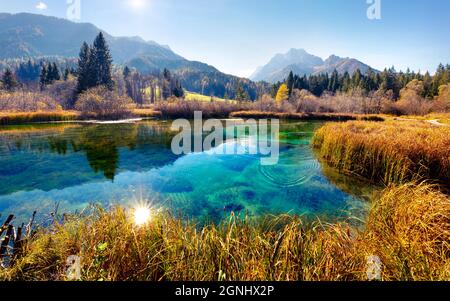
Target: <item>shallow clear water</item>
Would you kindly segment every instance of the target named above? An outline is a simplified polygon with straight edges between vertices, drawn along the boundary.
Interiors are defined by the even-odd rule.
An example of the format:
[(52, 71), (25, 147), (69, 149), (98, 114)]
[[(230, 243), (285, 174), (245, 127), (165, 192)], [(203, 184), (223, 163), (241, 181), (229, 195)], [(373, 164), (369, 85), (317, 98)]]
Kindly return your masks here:
[[(151, 201), (155, 207), (168, 209), (189, 218), (218, 221), (231, 211), (253, 216), (285, 213), (298, 214), (313, 218), (318, 216), (324, 220), (331, 222), (352, 217), (363, 218), (369, 206), (368, 198), (372, 188), (323, 167), (313, 154), (310, 143), (313, 133), (322, 123), (288, 122), (281, 125), (280, 145), (281, 149), (279, 165), (266, 166), (260, 165), (260, 157), (255, 155), (216, 155), (209, 151), (181, 156), (174, 155), (170, 147), (172, 138), (176, 133), (169, 131), (170, 122), (149, 121), (135, 124), (97, 125), (49, 125), (0, 128), (0, 211), (3, 216), (12, 213), (21, 221), (26, 221), (35, 209), (43, 219), (58, 206), (58, 213), (80, 211), (95, 202), (106, 206), (116, 203), (131, 206), (142, 200)], [(226, 142), (239, 145), (242, 137)]]

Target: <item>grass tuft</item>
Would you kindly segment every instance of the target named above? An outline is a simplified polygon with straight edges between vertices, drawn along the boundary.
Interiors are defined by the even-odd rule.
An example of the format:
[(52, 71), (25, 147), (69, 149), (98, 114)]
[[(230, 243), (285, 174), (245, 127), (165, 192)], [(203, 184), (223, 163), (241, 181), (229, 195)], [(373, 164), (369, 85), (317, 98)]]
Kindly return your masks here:
[(185, 222), (164, 213), (156, 214), (147, 226), (136, 227), (129, 212), (121, 208), (107, 211), (98, 208), (88, 216), (69, 216), (63, 224), (58, 224), (46, 229), (40, 229), (24, 246), (24, 256), (16, 261), (14, 265), (0, 271), (0, 278), (7, 280), (66, 280), (65, 266), (68, 255), (78, 255), (81, 259), (81, 280), (106, 280), (110, 281), (129, 280), (162, 281), (195, 280), (199, 281), (264, 280), (350, 281), (357, 280), (367, 280), (367, 257), (376, 255), (382, 260), (382, 280), (450, 280), (450, 199), (432, 186), (424, 184), (415, 185), (409, 184), (398, 187), (389, 187), (374, 204), (365, 230), (355, 230), (346, 224), (324, 225), (319, 222), (308, 225), (303, 224), (300, 218), (288, 216), (270, 217), (257, 220), (237, 218), (233, 215), (221, 224), (201, 227), (191, 222)]
[(450, 187), (450, 127), (437, 127), (430, 124), (418, 122), (400, 122), (396, 121), (381, 123), (355, 121), (346, 123), (331, 123), (327, 124), (317, 131), (313, 140), (313, 144), (319, 154), (326, 162), (344, 172), (364, 177), (376, 182), (387, 184), (395, 183), (399, 184), (411, 181), (419, 181), (428, 180), (437, 182), (445, 187)]

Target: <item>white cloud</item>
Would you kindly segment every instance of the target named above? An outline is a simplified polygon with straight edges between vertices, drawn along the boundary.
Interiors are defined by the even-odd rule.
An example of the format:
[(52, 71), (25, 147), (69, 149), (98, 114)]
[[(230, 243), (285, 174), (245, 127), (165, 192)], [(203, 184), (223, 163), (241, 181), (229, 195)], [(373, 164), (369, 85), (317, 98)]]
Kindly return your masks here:
[(37, 8), (35, 9), (42, 10), (46, 10), (48, 8), (47, 4), (41, 1), (35, 6)]

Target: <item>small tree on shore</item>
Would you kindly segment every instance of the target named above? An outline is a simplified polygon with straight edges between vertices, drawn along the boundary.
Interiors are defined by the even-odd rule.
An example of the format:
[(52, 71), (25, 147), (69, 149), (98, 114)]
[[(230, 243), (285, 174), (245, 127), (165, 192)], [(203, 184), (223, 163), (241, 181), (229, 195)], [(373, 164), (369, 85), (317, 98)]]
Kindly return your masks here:
[(7, 90), (8, 91), (13, 91), (17, 86), (18, 88), (19, 84), (16, 79), (14, 73), (8, 68), (7, 68), (2, 77), (0, 81), (2, 84), (3, 89)]
[(283, 102), (288, 100), (289, 98), (289, 90), (286, 84), (282, 84), (278, 90), (276, 97), (276, 101), (278, 104), (282, 104)]

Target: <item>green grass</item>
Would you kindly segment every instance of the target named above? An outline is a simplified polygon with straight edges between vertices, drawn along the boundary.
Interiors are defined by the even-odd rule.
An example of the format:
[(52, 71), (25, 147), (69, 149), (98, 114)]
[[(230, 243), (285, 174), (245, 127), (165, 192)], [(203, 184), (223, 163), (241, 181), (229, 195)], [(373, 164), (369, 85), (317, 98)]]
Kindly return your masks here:
[(237, 102), (233, 100), (226, 100), (222, 98), (207, 96), (192, 92), (186, 91), (185, 92), (185, 99), (189, 101), (193, 101), (212, 102)]

